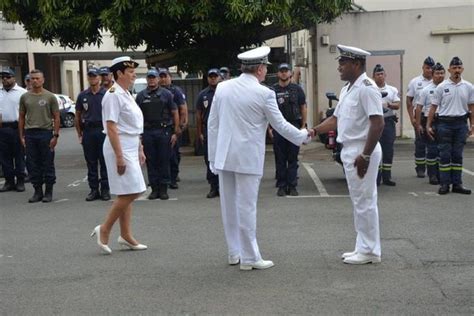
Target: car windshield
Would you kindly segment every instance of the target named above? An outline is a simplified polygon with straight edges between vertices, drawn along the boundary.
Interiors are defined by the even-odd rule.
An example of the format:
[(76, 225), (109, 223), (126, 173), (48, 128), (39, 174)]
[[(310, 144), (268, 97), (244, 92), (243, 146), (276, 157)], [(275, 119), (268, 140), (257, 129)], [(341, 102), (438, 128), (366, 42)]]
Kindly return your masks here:
[(135, 83), (134, 86), (134, 91), (132, 91), (136, 94), (137, 94), (143, 90), (147, 87), (147, 83)]

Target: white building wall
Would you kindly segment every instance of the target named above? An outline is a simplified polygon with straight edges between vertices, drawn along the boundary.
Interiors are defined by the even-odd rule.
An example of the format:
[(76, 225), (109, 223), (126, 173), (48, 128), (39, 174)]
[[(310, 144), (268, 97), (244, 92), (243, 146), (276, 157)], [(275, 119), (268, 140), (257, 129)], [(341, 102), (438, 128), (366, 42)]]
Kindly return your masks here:
[(413, 137), (413, 132), (405, 108), (405, 95), (408, 82), (414, 77), (420, 74), (423, 61), (429, 55), (447, 67), (452, 56), (459, 56), (463, 61), (465, 69), (463, 76), (466, 80), (474, 82), (474, 34), (451, 35), (448, 43), (443, 43), (443, 36), (432, 36), (430, 31), (437, 30), (460, 29), (474, 29), (474, 5), (454, 8), (441, 8), (357, 13), (347, 14), (332, 24), (322, 24), (317, 26), (317, 64), (318, 70), (317, 74), (319, 111), (325, 110), (327, 101), (323, 92), (330, 91), (339, 92), (343, 84), (338, 77), (336, 56), (339, 54), (330, 52), (330, 46), (322, 46), (319, 41), (320, 35), (329, 35), (330, 45), (341, 44), (360, 47), (369, 51), (404, 50), (402, 70), (402, 89), (401, 93), (403, 105), (402, 109), (404, 125), (402, 131), (403, 135)]

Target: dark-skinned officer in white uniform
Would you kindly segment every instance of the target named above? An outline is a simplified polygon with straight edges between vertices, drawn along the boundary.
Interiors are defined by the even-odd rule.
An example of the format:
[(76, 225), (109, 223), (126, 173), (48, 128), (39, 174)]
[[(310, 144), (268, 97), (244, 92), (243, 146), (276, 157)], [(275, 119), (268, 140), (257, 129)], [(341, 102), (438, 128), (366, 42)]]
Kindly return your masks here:
[(359, 48), (341, 45), (337, 45), (340, 52), (338, 69), (341, 79), (347, 82), (340, 92), (340, 99), (333, 116), (313, 128), (318, 133), (326, 133), (337, 128), (338, 132), (337, 141), (343, 144), (341, 156), (353, 206), (355, 228), (357, 236), (355, 250), (342, 255), (344, 263), (351, 264), (381, 263), (381, 253), (376, 180), (382, 153), (380, 144), (378, 142), (384, 128), (383, 108), (381, 95), (374, 81), (368, 77), (365, 71), (366, 67), (366, 58), (370, 53)]
[(260, 84), (265, 78), (267, 71), (268, 55), (270, 51), (270, 47), (260, 47), (238, 55), (242, 63), (242, 74), (236, 78), (221, 82), (217, 87), (208, 121), (208, 139), (209, 161), (211, 171), (219, 174), (220, 199), (225, 235), (228, 247), (228, 264), (233, 265), (240, 263), (240, 270), (265, 269), (275, 266), (271, 260), (263, 260), (258, 247), (256, 235), (256, 222), (258, 191), (263, 171), (265, 151), (265, 138), (268, 122), (281, 135), (298, 146), (310, 139), (307, 129), (300, 130), (289, 123), (284, 119), (278, 107), (274, 91)]

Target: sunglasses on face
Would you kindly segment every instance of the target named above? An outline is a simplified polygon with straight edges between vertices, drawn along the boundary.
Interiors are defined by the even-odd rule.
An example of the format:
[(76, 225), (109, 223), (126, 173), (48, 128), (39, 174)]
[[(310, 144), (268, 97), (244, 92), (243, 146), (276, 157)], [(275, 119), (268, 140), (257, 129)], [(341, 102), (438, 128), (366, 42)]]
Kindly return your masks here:
[(9, 75), (2, 75), (1, 78), (4, 79), (10, 79), (13, 77)]

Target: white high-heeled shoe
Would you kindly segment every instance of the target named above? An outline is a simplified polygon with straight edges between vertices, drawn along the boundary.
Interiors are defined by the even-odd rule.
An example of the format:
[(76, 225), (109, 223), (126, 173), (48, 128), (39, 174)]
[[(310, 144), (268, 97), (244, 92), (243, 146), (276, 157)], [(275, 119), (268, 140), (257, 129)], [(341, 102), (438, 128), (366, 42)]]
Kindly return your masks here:
[(108, 246), (107, 244), (102, 244), (100, 240), (100, 225), (99, 225), (95, 227), (90, 236), (93, 237), (96, 235), (97, 237), (97, 243), (98, 245), (104, 253), (105, 254), (111, 254), (112, 252), (112, 251)]
[(147, 249), (147, 245), (140, 244), (134, 245), (130, 244), (130, 243), (120, 236), (119, 235), (117, 242), (123, 246), (125, 246), (132, 250), (145, 250)]

